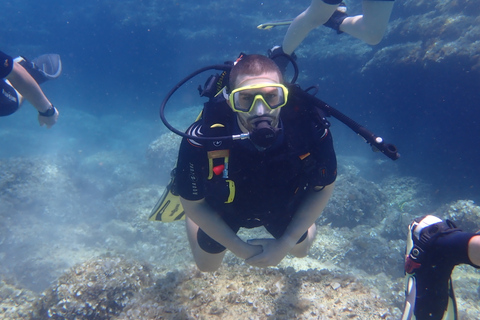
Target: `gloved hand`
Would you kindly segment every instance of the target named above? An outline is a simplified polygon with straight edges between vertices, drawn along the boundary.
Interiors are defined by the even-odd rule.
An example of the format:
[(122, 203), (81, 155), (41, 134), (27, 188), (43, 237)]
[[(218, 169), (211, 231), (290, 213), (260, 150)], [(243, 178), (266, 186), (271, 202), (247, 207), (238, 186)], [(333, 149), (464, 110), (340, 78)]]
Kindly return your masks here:
[(38, 121), (40, 125), (41, 126), (45, 125), (48, 129), (52, 127), (57, 121), (59, 116), (59, 112), (52, 104), (52, 107), (45, 112), (39, 112), (38, 117)]

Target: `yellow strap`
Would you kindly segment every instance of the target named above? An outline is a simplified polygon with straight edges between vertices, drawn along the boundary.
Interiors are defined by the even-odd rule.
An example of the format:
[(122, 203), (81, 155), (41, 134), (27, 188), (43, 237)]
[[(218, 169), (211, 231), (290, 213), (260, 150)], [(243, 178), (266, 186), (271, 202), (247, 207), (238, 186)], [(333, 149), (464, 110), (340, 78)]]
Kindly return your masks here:
[(213, 160), (212, 158), (208, 158), (209, 171), (208, 180), (211, 180), (213, 177)]
[(213, 170), (213, 159), (224, 158), (224, 161), (228, 166), (229, 149), (224, 149), (222, 150), (218, 150), (208, 151), (207, 154), (209, 166), (209, 169), (208, 180), (212, 179), (214, 175)]
[(207, 154), (208, 158), (211, 159), (224, 158), (229, 157), (229, 149), (224, 149), (222, 150), (218, 150), (208, 151)]
[(229, 191), (229, 195), (227, 201), (225, 201), (225, 203), (229, 203), (233, 202), (233, 201), (235, 197), (235, 184), (233, 180), (226, 180), (227, 184), (228, 182)]
[(303, 160), (309, 156), (310, 156), (310, 153), (306, 153), (306, 154), (301, 155), (298, 157), (302, 160)]

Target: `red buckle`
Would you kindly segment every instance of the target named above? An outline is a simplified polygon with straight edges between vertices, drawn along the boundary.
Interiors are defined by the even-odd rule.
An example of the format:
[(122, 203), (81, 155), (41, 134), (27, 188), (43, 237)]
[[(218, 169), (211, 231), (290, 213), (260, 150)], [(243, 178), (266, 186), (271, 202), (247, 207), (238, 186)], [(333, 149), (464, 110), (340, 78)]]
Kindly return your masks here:
[(405, 271), (410, 274), (412, 274), (414, 271), (415, 270), (421, 267), (421, 264), (414, 261), (413, 260), (410, 256), (409, 254), (406, 258), (405, 263)]
[(212, 168), (214, 169), (212, 169), (215, 174), (215, 175), (219, 176), (218, 175), (222, 174), (223, 171), (225, 167), (225, 165), (221, 164), (223, 165), (219, 165)]

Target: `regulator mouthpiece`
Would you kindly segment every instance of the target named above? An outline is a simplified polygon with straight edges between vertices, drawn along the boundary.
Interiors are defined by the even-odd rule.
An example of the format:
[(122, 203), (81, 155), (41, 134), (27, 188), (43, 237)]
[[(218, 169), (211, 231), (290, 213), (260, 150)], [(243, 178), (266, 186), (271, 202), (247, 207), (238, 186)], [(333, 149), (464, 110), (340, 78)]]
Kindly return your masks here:
[(267, 148), (273, 145), (274, 142), (276, 141), (278, 129), (272, 127), (270, 121), (266, 120), (261, 120), (255, 123), (255, 129), (250, 134), (250, 140), (256, 145), (263, 148)]

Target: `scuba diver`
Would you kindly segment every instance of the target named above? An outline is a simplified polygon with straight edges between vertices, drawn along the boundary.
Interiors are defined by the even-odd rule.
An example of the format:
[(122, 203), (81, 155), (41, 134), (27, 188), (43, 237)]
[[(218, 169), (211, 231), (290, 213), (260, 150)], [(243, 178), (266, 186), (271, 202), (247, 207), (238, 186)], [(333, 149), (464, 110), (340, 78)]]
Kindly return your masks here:
[[(295, 75), (290, 83), (283, 83), (282, 74), (275, 61), (263, 56), (241, 54), (236, 63), (203, 67), (180, 81), (167, 95), (160, 109), (160, 118), (168, 129), (183, 137), (176, 167), (172, 172), (172, 179), (150, 215), (150, 220), (168, 222), (186, 219), (187, 234), (195, 261), (200, 270), (212, 272), (219, 268), (227, 249), (253, 266), (264, 267), (276, 265), (289, 253), (301, 258), (306, 255), (315, 235), (315, 221), (325, 207), (333, 191), (336, 178), (336, 159), (329, 122), (325, 119), (332, 116), (352, 129), (377, 151), (394, 160), (401, 157), (396, 148), (332, 107), (310, 93), (313, 87), (303, 90), (295, 82), (298, 76), (298, 68), (293, 58), (284, 55), (293, 65)], [(477, 268), (480, 266), (480, 234), (464, 233), (452, 223), (433, 216), (426, 216), (414, 220), (409, 227), (405, 264), (406, 278), (406, 300), (402, 320), (416, 320), (457, 319), (456, 306), (450, 275), (457, 264), (469, 264)], [(197, 75), (210, 70), (223, 70), (221, 75), (210, 76), (203, 88), (199, 86), (200, 96), (209, 98), (196, 122), (185, 133), (173, 127), (165, 117), (165, 108), (168, 101), (179, 88)], [(263, 225), (273, 238), (243, 240), (236, 234), (241, 227), (252, 228)]]
[[(295, 74), (290, 83), (285, 83), (281, 72), (274, 61), (265, 56), (241, 54), (235, 63), (205, 67), (196, 71), (178, 83), (167, 95), (160, 108), (160, 116), (167, 129), (183, 137), (178, 156), (176, 168), (172, 172), (172, 180), (152, 211), (149, 220), (167, 222), (185, 219), (188, 238), (196, 264), (201, 271), (212, 272), (219, 268), (227, 249), (253, 266), (262, 267), (275, 266), (289, 253), (297, 257), (305, 257), (313, 242), (316, 230), (315, 222), (325, 207), (333, 191), (336, 177), (337, 166), (331, 131), (326, 117), (333, 116), (351, 128), (376, 150), (395, 160), (400, 157), (396, 148), (316, 97), (311, 92), (315, 87), (304, 90), (294, 83), (298, 76), (298, 68), (292, 59)], [(177, 89), (197, 75), (213, 69), (224, 72), (208, 77), (204, 87), (199, 87), (200, 95), (208, 98), (198, 119), (184, 132), (173, 127), (165, 118), (165, 106)], [(273, 238), (243, 240), (236, 235), (240, 228), (253, 228), (264, 226)]]
[(464, 232), (456, 227), (454, 223), (448, 220), (444, 221), (435, 216), (428, 215), (416, 219), (409, 225), (405, 260), (406, 284), (406, 300), (402, 320), (429, 320), (458, 319), (456, 302), (451, 279), (451, 274), (455, 266), (461, 264), (468, 264), (476, 268), (480, 268), (480, 234)]
[(12, 114), (18, 110), (23, 102), (24, 98), (30, 102), (38, 110), (38, 121), (41, 126), (45, 125), (48, 128), (52, 127), (57, 121), (59, 114), (57, 110), (44, 94), (39, 85), (44, 82), (50, 79), (55, 79), (61, 75), (62, 68), (60, 56), (56, 54), (47, 54), (40, 56), (30, 62), (21, 56), (14, 59), (6, 54), (0, 51), (0, 60), (2, 63), (0, 66), (0, 84), (1, 88), (0, 103), (0, 116), (7, 116)]
[[(188, 134), (199, 137), (235, 134), (250, 134), (250, 139), (227, 142), (206, 142), (184, 138), (181, 144), (176, 170), (177, 189), (186, 215), (187, 234), (196, 264), (201, 271), (212, 272), (219, 268), (227, 249), (253, 266), (262, 267), (275, 266), (289, 253), (300, 258), (306, 256), (315, 236), (315, 222), (326, 205), (333, 191), (336, 174), (336, 160), (331, 132), (319, 116), (308, 115), (295, 105), (296, 101), (289, 96), (288, 90), (282, 83), (282, 75), (275, 63), (267, 57), (259, 55), (247, 55), (238, 60), (231, 70), (228, 84), (217, 97), (223, 110), (208, 119), (206, 115), (187, 130)], [(251, 228), (264, 226), (274, 238), (243, 240), (236, 234), (241, 227)]]

